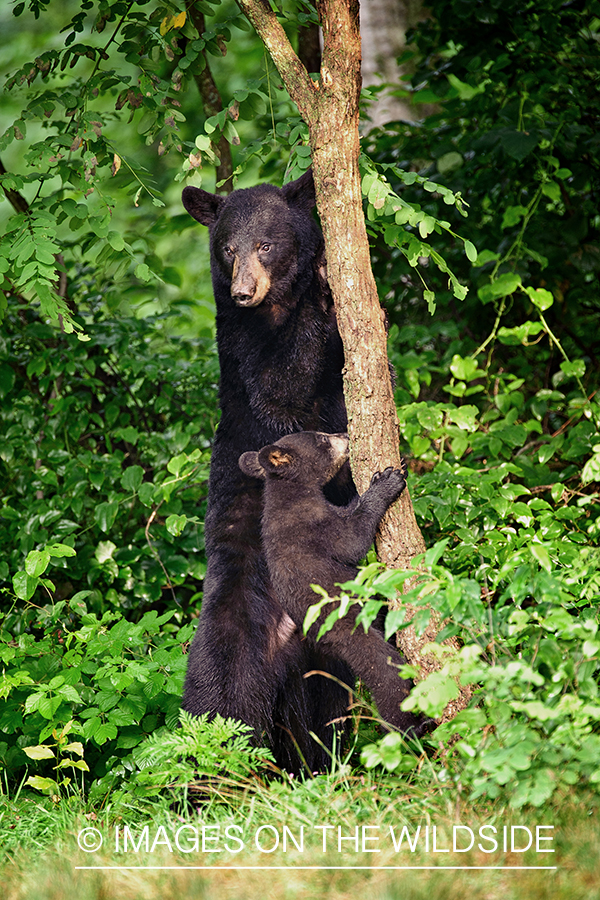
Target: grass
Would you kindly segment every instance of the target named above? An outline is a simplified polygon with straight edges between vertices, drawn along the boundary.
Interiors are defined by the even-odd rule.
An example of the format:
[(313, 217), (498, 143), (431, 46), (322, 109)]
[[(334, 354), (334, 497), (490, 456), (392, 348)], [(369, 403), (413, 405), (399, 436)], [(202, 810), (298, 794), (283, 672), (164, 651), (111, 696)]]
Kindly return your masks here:
[[(103, 808), (90, 809), (77, 794), (53, 804), (51, 799), (22, 796), (0, 800), (0, 838), (3, 850), (0, 878), (2, 900), (107, 900), (112, 897), (121, 900), (244, 900), (250, 898), (341, 900), (363, 896), (371, 900), (434, 900), (591, 900), (600, 897), (600, 829), (597, 796), (574, 794), (540, 810), (514, 811), (501, 804), (469, 806), (452, 793), (412, 786), (394, 778), (354, 777), (344, 771), (303, 782), (245, 786), (214, 785), (194, 808), (183, 811), (167, 796), (112, 805), (110, 796)], [(556, 853), (512, 852), (502, 847), (503, 827), (522, 826), (514, 833), (519, 841), (540, 826), (552, 826), (553, 841), (544, 845)], [(473, 829), (476, 839), (472, 850), (452, 853), (452, 828), (459, 824)], [(94, 827), (104, 840), (98, 852), (84, 852), (77, 844), (78, 833)], [(404, 825), (412, 837), (422, 828), (414, 853), (405, 844), (395, 852), (390, 826), (397, 840)], [(492, 846), (476, 833), (484, 826), (497, 828), (501, 842), (497, 852), (483, 853)], [(556, 870), (494, 869), (490, 866), (556, 866)], [(434, 866), (428, 870), (390, 870), (386, 866)], [(485, 866), (478, 870), (447, 870), (441, 866)], [(208, 870), (193, 870), (184, 866), (210, 866)], [(460, 841), (470, 835), (464, 830), (457, 832)], [(425, 828), (429, 827), (429, 847), (425, 845)], [(436, 829), (436, 852), (433, 847), (433, 825)], [(327, 847), (323, 850), (323, 832), (327, 833)], [(296, 867), (363, 867), (359, 868), (303, 868)], [(338, 826), (343, 840), (338, 850)]]

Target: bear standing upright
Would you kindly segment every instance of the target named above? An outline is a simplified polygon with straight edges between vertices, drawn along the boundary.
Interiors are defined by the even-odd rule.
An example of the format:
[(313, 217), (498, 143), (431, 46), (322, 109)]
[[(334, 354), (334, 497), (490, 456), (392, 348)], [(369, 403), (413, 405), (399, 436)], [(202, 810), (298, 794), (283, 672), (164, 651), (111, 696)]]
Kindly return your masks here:
[[(219, 398), (221, 414), (212, 452), (205, 534), (208, 564), (200, 620), (190, 651), (182, 707), (192, 714), (216, 713), (241, 719), (271, 742), (278, 765), (297, 771), (302, 758), (311, 770), (328, 764), (328, 754), (308, 734), (312, 730), (326, 747), (332, 746), (335, 733), (331, 721), (346, 715), (348, 695), (335, 680), (321, 676), (303, 677), (308, 671), (326, 671), (345, 685), (354, 679), (348, 665), (302, 640), (297, 626), (282, 607), (270, 581), (261, 542), (262, 480), (242, 473), (237, 460), (245, 451), (255, 451), (289, 433), (308, 430), (336, 433), (347, 430), (342, 381), (343, 351), (325, 275), (323, 238), (311, 212), (316, 202), (311, 172), (281, 189), (265, 184), (220, 197), (190, 186), (183, 191), (183, 206), (197, 220), (209, 228), (221, 380)], [(331, 501), (344, 505), (355, 492), (348, 469), (328, 491)]]
[[(303, 432), (286, 436), (257, 452), (246, 452), (239, 459), (241, 471), (265, 480), (262, 526), (263, 546), (271, 579), (280, 602), (298, 628), (302, 628), (308, 608), (317, 600), (311, 585), (318, 584), (331, 596), (336, 594), (336, 585), (352, 580), (357, 574), (356, 567), (372, 545), (378, 525), (388, 508), (406, 488), (406, 470), (389, 468), (375, 474), (367, 491), (345, 507), (333, 506), (325, 497), (323, 488), (348, 460), (348, 435)], [(400, 705), (412, 688), (412, 682), (399, 678), (398, 669), (404, 662), (398, 651), (387, 643), (379, 629), (356, 627), (355, 608), (351, 608), (320, 640), (320, 646), (334, 657), (343, 660), (367, 685), (384, 720), (404, 732), (419, 736), (430, 730), (434, 722), (403, 711)], [(325, 609), (309, 630), (308, 639), (312, 644), (329, 611)]]

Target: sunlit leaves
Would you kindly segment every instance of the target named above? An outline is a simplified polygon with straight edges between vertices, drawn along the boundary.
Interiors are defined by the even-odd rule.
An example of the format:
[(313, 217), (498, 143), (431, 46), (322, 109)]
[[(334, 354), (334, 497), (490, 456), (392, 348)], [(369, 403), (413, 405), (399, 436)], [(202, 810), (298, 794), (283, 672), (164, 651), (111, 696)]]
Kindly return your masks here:
[[(426, 240), (432, 234), (444, 230), (456, 237), (447, 222), (423, 211), (418, 205), (407, 203), (393, 190), (384, 174), (387, 170), (406, 184), (419, 183), (425, 192), (439, 194), (447, 204), (455, 204), (460, 211), (464, 211), (462, 200), (442, 185), (421, 178), (413, 172), (404, 172), (393, 166), (379, 166), (380, 171), (369, 161), (363, 158), (361, 162), (362, 170), (362, 192), (367, 201), (367, 218), (372, 227), (381, 231), (387, 244), (400, 249), (409, 265), (414, 268), (421, 262), (431, 258), (441, 272), (447, 275), (450, 288), (457, 299), (464, 299), (468, 290), (451, 271), (443, 258)], [(471, 241), (465, 241), (465, 254), (473, 261), (477, 256), (477, 250)], [(431, 314), (435, 309), (435, 293), (426, 287), (425, 296)], [(394, 224), (385, 221), (386, 217), (393, 220)]]

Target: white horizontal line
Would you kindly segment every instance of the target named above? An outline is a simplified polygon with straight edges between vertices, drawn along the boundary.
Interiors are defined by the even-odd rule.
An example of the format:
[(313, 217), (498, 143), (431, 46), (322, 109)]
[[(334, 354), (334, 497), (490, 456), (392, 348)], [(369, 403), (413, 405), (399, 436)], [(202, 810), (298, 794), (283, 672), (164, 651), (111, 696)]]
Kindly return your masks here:
[(376, 870), (502, 870), (557, 870), (558, 866), (296, 866), (292, 865), (286, 866), (220, 866), (76, 866), (75, 870), (208, 870), (212, 871), (225, 870), (365, 870), (369, 871)]

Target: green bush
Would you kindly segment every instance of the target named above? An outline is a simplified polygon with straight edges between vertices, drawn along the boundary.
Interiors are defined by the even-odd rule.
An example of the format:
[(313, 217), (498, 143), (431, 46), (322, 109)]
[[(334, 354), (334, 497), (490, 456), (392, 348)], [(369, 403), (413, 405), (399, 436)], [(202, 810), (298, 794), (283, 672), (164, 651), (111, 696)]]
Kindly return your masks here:
[[(88, 343), (51, 331), (31, 308), (8, 313), (0, 349), (1, 399), (0, 478), (4, 484), (0, 520), (0, 657), (3, 667), (0, 710), (3, 765), (17, 779), (29, 763), (23, 748), (45, 745), (65, 728), (85, 744), (86, 783), (126, 770), (131, 750), (162, 723), (177, 721), (186, 658), (182, 649), (193, 634), (192, 616), (200, 603), (205, 561), (201, 515), (206, 494), (210, 442), (215, 423), (217, 366), (212, 336), (189, 341), (165, 336), (164, 317), (107, 321), (92, 309), (87, 321)], [(42, 756), (36, 765), (36, 775), (50, 779), (54, 765)]]
[(93, 785), (95, 795), (110, 788), (134, 769), (130, 751), (165, 722), (173, 726), (178, 720), (186, 659), (182, 645), (193, 636), (193, 624), (180, 627), (173, 623), (174, 610), (160, 616), (152, 609), (134, 623), (115, 612), (106, 612), (100, 617), (86, 609), (84, 592), (79, 592), (69, 602), (62, 600), (31, 611), (27, 629), (15, 640), (4, 624), (0, 637), (0, 656), (3, 665), (2, 700), (0, 716), (2, 763), (14, 775), (23, 770), (29, 758), (37, 761), (32, 786), (58, 793), (57, 770), (72, 765), (59, 738), (62, 733), (80, 738), (83, 746), (80, 753), (90, 777), (81, 775), (81, 787)]

